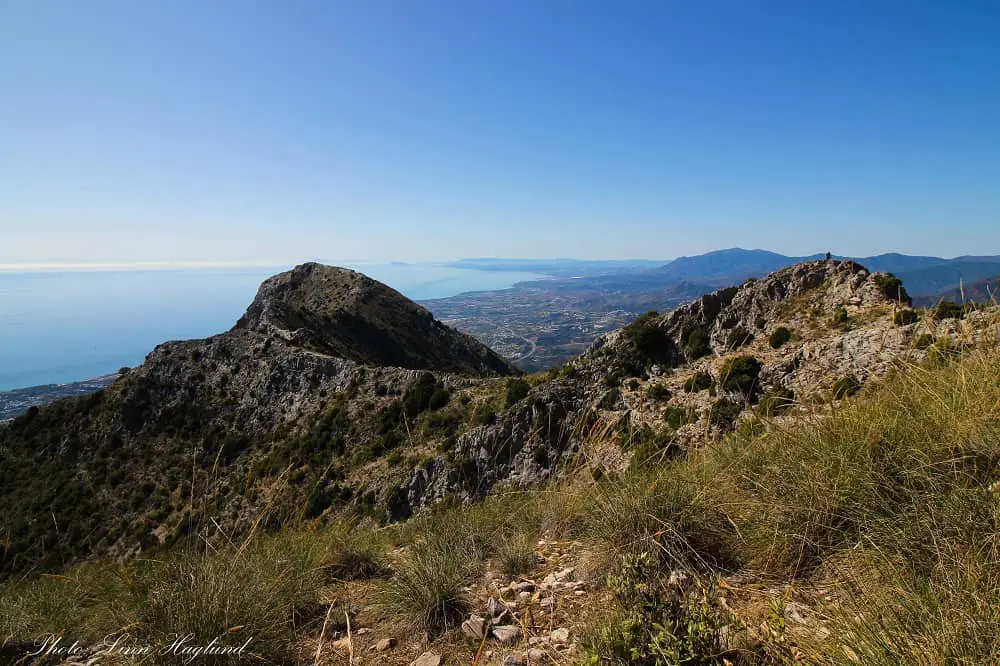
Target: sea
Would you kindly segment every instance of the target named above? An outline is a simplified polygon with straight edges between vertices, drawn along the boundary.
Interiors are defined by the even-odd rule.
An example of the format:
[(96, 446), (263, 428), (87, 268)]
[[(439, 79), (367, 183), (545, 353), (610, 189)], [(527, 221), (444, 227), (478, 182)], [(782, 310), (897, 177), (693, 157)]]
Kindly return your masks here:
[[(45, 384), (76, 382), (113, 373), (120, 368), (136, 366), (159, 343), (171, 340), (203, 338), (230, 329), (253, 299), (261, 281), (289, 266), (260, 266), (168, 269), (10, 270), (0, 273), (0, 391)], [(415, 301), (442, 298), (465, 292), (506, 289), (518, 282), (543, 278), (540, 274), (466, 269), (437, 264), (347, 264), (343, 264), (385, 283)]]

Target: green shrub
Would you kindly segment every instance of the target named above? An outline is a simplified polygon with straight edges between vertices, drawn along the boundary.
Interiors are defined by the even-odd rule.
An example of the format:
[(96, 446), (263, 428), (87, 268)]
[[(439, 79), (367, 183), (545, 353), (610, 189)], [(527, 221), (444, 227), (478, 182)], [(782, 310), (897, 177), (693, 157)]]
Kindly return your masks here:
[(677, 429), (686, 424), (692, 423), (696, 420), (696, 416), (691, 408), (685, 408), (677, 406), (668, 406), (665, 413), (665, 420), (672, 429)]
[(438, 387), (431, 395), (428, 401), (427, 409), (430, 411), (436, 411), (441, 409), (447, 405), (450, 399), (450, 394), (448, 390), (442, 387)]
[(720, 384), (725, 391), (739, 392), (747, 396), (751, 395), (756, 391), (760, 372), (762, 368), (761, 363), (755, 358), (751, 356), (741, 356), (727, 359), (724, 363), (720, 372)]
[(509, 578), (514, 578), (532, 570), (536, 563), (537, 559), (535, 552), (536, 539), (522, 531), (517, 531), (501, 536), (495, 559), (498, 565), (499, 571)]
[(495, 410), (491, 404), (487, 403), (480, 403), (475, 409), (473, 413), (473, 423), (480, 426), (493, 424), (496, 420), (497, 415)]
[(779, 326), (769, 335), (769, 344), (772, 348), (777, 349), (781, 347), (791, 339), (792, 331), (788, 328), (784, 326)]
[(651, 400), (659, 402), (665, 401), (671, 399), (671, 391), (665, 386), (658, 383), (653, 383), (648, 386), (646, 393), (646, 396)]
[(839, 327), (844, 325), (848, 322), (849, 316), (845, 306), (838, 306), (834, 311), (832, 321), (833, 327)]
[(674, 343), (660, 324), (660, 314), (656, 311), (650, 311), (639, 317), (633, 322), (622, 328), (622, 338), (632, 344), (646, 366), (654, 364), (670, 364), (673, 360)]
[(523, 379), (519, 378), (507, 379), (505, 398), (505, 407), (509, 408), (527, 397), (531, 388), (529, 383)]
[(741, 404), (727, 398), (720, 398), (712, 404), (709, 414), (709, 424), (725, 433), (734, 430), (736, 426), (736, 422), (743, 408)]
[(834, 384), (832, 390), (833, 399), (838, 400), (855, 395), (861, 390), (861, 385), (857, 378), (852, 375), (843, 377), (837, 380)]
[(713, 380), (711, 375), (704, 371), (699, 371), (687, 379), (683, 384), (683, 390), (688, 393), (693, 393), (710, 388), (713, 384)]
[(621, 391), (617, 387), (608, 390), (602, 398), (599, 404), (601, 409), (610, 410), (614, 410), (619, 408), (621, 401)]
[(647, 427), (643, 427), (630, 432), (628, 444), (623, 444), (623, 448), (629, 449), (633, 451), (630, 468), (640, 467), (652, 461), (663, 461), (672, 457), (679, 451), (670, 432), (657, 431)]
[(689, 361), (697, 360), (712, 353), (709, 336), (703, 327), (696, 327), (686, 332), (683, 337), (685, 353)]
[(753, 341), (754, 336), (742, 326), (738, 326), (731, 330), (727, 338), (727, 349), (733, 351), (743, 347)]
[(439, 435), (449, 436), (455, 433), (461, 425), (463, 415), (460, 411), (454, 410), (446, 410), (442, 411), (436, 411), (427, 415), (425, 422), (425, 429), (426, 433), (432, 436)]
[(896, 325), (902, 326), (916, 323), (919, 319), (919, 315), (914, 309), (903, 309), (895, 312), (893, 316), (893, 323)]
[(794, 404), (795, 398), (793, 391), (784, 387), (779, 386), (765, 393), (761, 398), (758, 405), (758, 409), (759, 413), (765, 416), (775, 416), (787, 410)]
[(471, 601), (465, 589), (472, 581), (478, 570), (479, 555), (454, 544), (418, 543), (412, 547), (406, 557), (393, 567), (392, 574), (380, 582), (375, 591), (375, 609), (390, 620), (394, 627), (404, 628), (433, 637), (460, 624), (471, 609)]
[(964, 315), (964, 310), (962, 306), (953, 302), (947, 301), (940, 301), (936, 307), (933, 316), (935, 320), (953, 319), (961, 319)]
[(718, 605), (718, 593), (711, 587), (695, 583), (689, 590), (659, 573), (652, 557), (648, 553), (624, 554), (614, 573), (608, 576), (607, 585), (618, 611), (584, 639), (584, 647), (587, 654), (583, 663), (589, 666), (599, 666), (603, 664), (640, 665), (679, 664), (704, 665), (733, 663), (730, 659), (738, 654), (721, 640), (725, 630), (733, 640), (740, 624), (728, 610)]
[(405, 391), (402, 401), (403, 411), (407, 417), (412, 418), (429, 409), (433, 398), (437, 395), (436, 399), (440, 401), (443, 393), (444, 404), (447, 402), (447, 393), (432, 373), (425, 372)]
[(891, 300), (899, 302), (906, 302), (909, 300), (903, 287), (900, 279), (889, 272), (884, 274), (875, 274), (874, 279), (882, 294)]
[(913, 347), (917, 349), (926, 349), (935, 343), (935, 336), (928, 333), (923, 333), (916, 338), (913, 342)]

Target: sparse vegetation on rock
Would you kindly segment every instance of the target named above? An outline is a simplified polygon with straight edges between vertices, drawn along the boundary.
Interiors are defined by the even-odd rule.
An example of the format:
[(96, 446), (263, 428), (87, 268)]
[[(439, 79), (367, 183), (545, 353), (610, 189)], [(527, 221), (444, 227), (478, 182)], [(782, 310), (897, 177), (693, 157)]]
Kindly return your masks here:
[(768, 341), (771, 348), (778, 349), (791, 340), (792, 332), (787, 326), (778, 326), (770, 335)]
[(682, 338), (684, 346), (685, 353), (689, 361), (697, 360), (712, 353), (708, 333), (701, 327), (695, 327), (685, 332)]
[(784, 387), (776, 387), (763, 394), (758, 403), (757, 409), (759, 413), (765, 416), (776, 416), (787, 410), (794, 405), (795, 399), (794, 391)]
[(838, 379), (834, 384), (832, 390), (832, 395), (834, 400), (838, 400), (855, 395), (861, 388), (861, 384), (855, 376), (851, 375)]
[(914, 309), (903, 309), (896, 311), (893, 315), (893, 323), (897, 325), (903, 326), (915, 323), (919, 320), (919, 315)]
[[(737, 288), (721, 290), (665, 315), (649, 315), (631, 336), (611, 335), (562, 370), (519, 380), (454, 374), (438, 368), (368, 367), (244, 327), (212, 340), (168, 344), (100, 394), (38, 408), (0, 429), (0, 536), (7, 535), (3, 573), (22, 572), (0, 584), (0, 636), (18, 638), (58, 631), (90, 641), (130, 626), (140, 640), (156, 640), (188, 623), (228, 636), (258, 632), (263, 663), (348, 663), (349, 651), (401, 663), (482, 663), (551, 660), (557, 663), (741, 663), (943, 663), (959, 655), (973, 663), (996, 662), (1000, 564), (995, 554), (995, 477), (1000, 366), (988, 312), (905, 329), (890, 325), (895, 303), (861, 267), (831, 260), (797, 266)], [(757, 331), (788, 331), (782, 344), (716, 362), (708, 341), (723, 341), (734, 323), (750, 321)], [(476, 616), (506, 628), (471, 638), (462, 625)], [(683, 362), (694, 331), (700, 331), (708, 352), (687, 366)], [(851, 306), (851, 327), (824, 326), (834, 306)], [(670, 351), (660, 364), (641, 351), (651, 341)], [(831, 408), (828, 400), (857, 393), (863, 379), (866, 391)]]
[(941, 301), (935, 308), (933, 316), (935, 320), (954, 319), (961, 319), (964, 315), (964, 310), (962, 306), (953, 302), (947, 301)]
[(649, 399), (658, 402), (669, 400), (672, 394), (668, 388), (662, 384), (656, 383), (651, 383), (647, 389), (646, 394)]
[(700, 370), (692, 375), (684, 381), (683, 388), (685, 392), (690, 393), (701, 391), (711, 388), (713, 384), (713, 377), (708, 373)]
[(758, 381), (762, 365), (754, 356), (740, 356), (725, 360), (720, 372), (720, 384), (726, 391), (739, 392), (748, 396), (756, 392), (758, 388)]
[(742, 326), (738, 326), (731, 330), (727, 337), (727, 349), (731, 351), (737, 350), (747, 345), (754, 340), (754, 336)]
[(849, 319), (848, 313), (845, 307), (841, 305), (834, 310), (832, 321), (833, 326), (838, 327), (845, 325)]

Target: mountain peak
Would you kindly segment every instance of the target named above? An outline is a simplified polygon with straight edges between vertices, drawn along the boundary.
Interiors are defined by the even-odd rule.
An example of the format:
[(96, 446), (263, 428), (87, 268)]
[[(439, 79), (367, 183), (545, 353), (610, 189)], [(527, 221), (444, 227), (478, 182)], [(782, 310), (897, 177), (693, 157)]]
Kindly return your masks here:
[(350, 269), (309, 262), (263, 281), (254, 300), (234, 328), (253, 331), (281, 339), (295, 346), (364, 364), (482, 375), (510, 375), (519, 372), (499, 356), (477, 341), (435, 320), (429, 311), (388, 286)]

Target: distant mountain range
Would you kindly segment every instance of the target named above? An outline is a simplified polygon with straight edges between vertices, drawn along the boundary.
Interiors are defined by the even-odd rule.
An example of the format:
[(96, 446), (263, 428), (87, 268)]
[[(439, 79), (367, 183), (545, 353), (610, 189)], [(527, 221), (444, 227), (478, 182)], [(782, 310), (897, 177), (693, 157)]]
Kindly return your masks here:
[[(893, 253), (866, 257), (848, 257), (833, 255), (837, 259), (853, 259), (872, 271), (893, 273), (902, 280), (908, 292), (915, 297), (924, 298), (957, 288), (961, 282), (970, 283), (1000, 276), (1000, 256), (964, 256), (951, 259), (927, 256), (913, 256)], [(740, 248), (732, 248), (690, 257), (680, 257), (661, 267), (649, 271), (665, 282), (688, 281), (719, 286), (730, 284), (752, 277), (761, 277), (776, 270), (805, 261), (823, 258), (824, 254), (804, 256), (788, 256), (764, 250), (748, 250)]]
[[(652, 288), (660, 288), (680, 282), (719, 287), (737, 283), (752, 277), (762, 277), (772, 272), (801, 262), (825, 258), (825, 252), (804, 256), (791, 256), (760, 249), (727, 248), (699, 255), (678, 257), (672, 260), (587, 260), (565, 259), (475, 258), (462, 259), (448, 264), (453, 267), (500, 271), (527, 271), (546, 274), (555, 278), (572, 278), (583, 281), (589, 287), (603, 290), (634, 292)], [(961, 283), (969, 284), (1000, 277), (1000, 256), (962, 256), (949, 259), (938, 257), (887, 253), (866, 257), (831, 255), (836, 259), (852, 259), (872, 271), (893, 273), (903, 281), (909, 293), (920, 301), (957, 289)], [(580, 288), (581, 282), (573, 285), (574, 290)]]
[(972, 301), (982, 303), (992, 302), (1000, 300), (1000, 274), (994, 277), (970, 282), (963, 281), (961, 286), (939, 292), (932, 295), (915, 298), (914, 303), (921, 306), (932, 306), (939, 301), (950, 301), (958, 303)]

